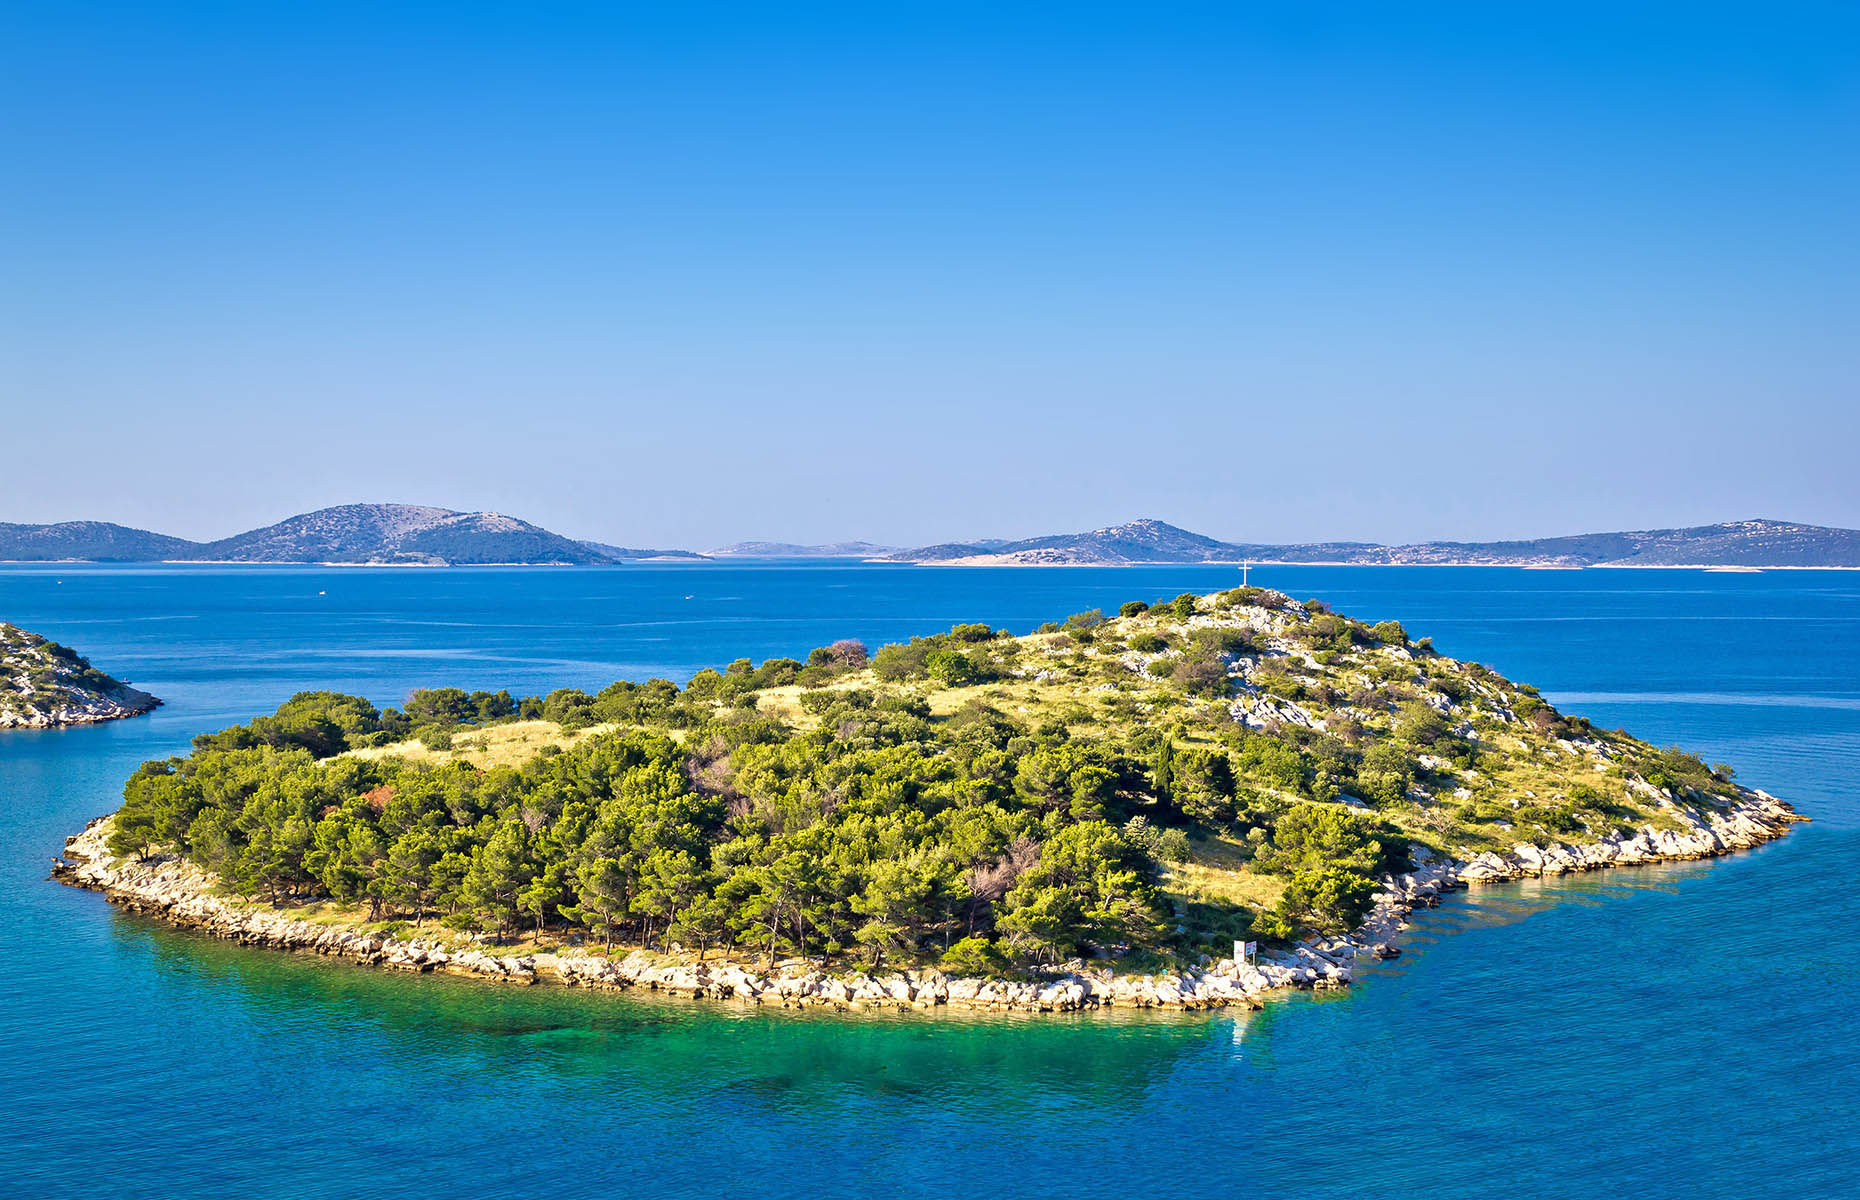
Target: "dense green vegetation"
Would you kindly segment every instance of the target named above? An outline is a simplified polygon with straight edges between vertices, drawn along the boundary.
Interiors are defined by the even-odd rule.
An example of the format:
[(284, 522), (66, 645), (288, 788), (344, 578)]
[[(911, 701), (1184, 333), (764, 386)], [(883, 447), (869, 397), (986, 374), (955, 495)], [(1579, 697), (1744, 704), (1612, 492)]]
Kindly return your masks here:
[[(111, 846), (120, 855), (173, 847), (243, 893), (279, 902), (322, 896), (378, 919), (429, 920), (495, 933), (864, 961), (936, 961), (970, 974), (1094, 955), (1180, 956), (1220, 950), (1234, 937), (1343, 932), (1361, 919), (1382, 873), (1406, 867), (1411, 844), (1441, 848), (1554, 838), (1658, 819), (1662, 803), (1728, 791), (1724, 770), (1592, 728), (1481, 667), (1443, 659), (1392, 622), (1371, 627), (1258, 588), (1080, 614), (1022, 638), (973, 624), (876, 650), (845, 640), (809, 654), (699, 672), (684, 688), (664, 679), (516, 699), (506, 692), (416, 691), (398, 711), (330, 692), (299, 693), (271, 716), (197, 739), (190, 756), (145, 764), (127, 783)], [(547, 721), (556, 741), (516, 761), (489, 765), (471, 756), (501, 724)]]

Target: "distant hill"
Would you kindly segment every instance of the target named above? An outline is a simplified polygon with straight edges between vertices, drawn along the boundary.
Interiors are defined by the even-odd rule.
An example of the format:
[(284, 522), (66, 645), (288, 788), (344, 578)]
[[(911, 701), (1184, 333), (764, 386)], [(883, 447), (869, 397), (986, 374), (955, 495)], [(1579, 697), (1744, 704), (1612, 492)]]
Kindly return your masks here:
[(0, 523), (0, 561), (60, 561), (155, 562), (193, 557), (201, 548), (199, 543), (107, 522), (71, 521), (42, 525)]
[(1014, 541), (994, 540), (949, 544), (895, 553), (894, 559), (922, 562), (951, 561), (977, 563), (996, 562), (1021, 565), (1113, 565), (1127, 563), (1183, 563), (1219, 560), (1225, 548), (1221, 542), (1156, 520), (1147, 519), (1079, 534), (1057, 535)]
[(1257, 560), (1293, 549), (1321, 556), (1326, 561), (1339, 561), (1366, 548), (1362, 543), (1329, 543), (1298, 547), (1274, 547), (1226, 543), (1153, 519), (1145, 519), (1079, 534), (1057, 535), (1014, 541), (993, 540), (947, 544), (898, 552), (889, 557), (897, 561), (975, 565), (1118, 565), (1154, 563), (1240, 562), (1244, 557)]
[(1347, 541), (1293, 544), (1225, 542), (1150, 518), (1086, 532), (1016, 540), (982, 539), (901, 550), (864, 541), (811, 545), (764, 541), (744, 541), (704, 554), (675, 549), (642, 549), (568, 538), (508, 515), (399, 504), (354, 504), (327, 508), (214, 542), (200, 543), (106, 522), (70, 522), (42, 525), (0, 523), (0, 561), (317, 563), (443, 565), (531, 564), (598, 565), (643, 561), (708, 561), (712, 558), (873, 559), (911, 563), (971, 565), (1102, 565), (1267, 562), (1272, 563), (1398, 565), (1820, 567), (1860, 567), (1860, 531), (1771, 520), (1747, 520), (1703, 526), (1488, 542), (1428, 542), (1393, 546)]
[(893, 554), (897, 548), (860, 541), (852, 541), (818, 545), (807, 545), (762, 541), (747, 541), (710, 551), (710, 557), (807, 558), (872, 558)]
[(594, 541), (581, 540), (580, 545), (616, 561), (682, 561), (699, 562), (710, 561), (709, 556), (690, 551), (677, 549), (655, 549), (622, 547)]
[(1557, 565), (1816, 567), (1860, 567), (1860, 531), (1758, 519), (1684, 528), (1575, 536), (1527, 541), (1466, 544), (1436, 543), (1398, 550), (1443, 552), (1466, 561), (1537, 561)]
[(896, 561), (973, 565), (1114, 565), (1136, 563), (1240, 562), (1387, 565), (1854, 567), (1860, 564), (1860, 531), (1767, 520), (1751, 520), (1685, 528), (1590, 534), (1531, 540), (1474, 543), (1434, 542), (1389, 546), (1354, 541), (1282, 545), (1222, 542), (1154, 520), (1143, 520), (1091, 532), (1012, 541), (954, 543), (897, 552), (889, 557)]
[(609, 563), (615, 560), (610, 555), (521, 520), (498, 513), (466, 513), (432, 507), (394, 504), (353, 504), (319, 510), (200, 547), (197, 557), (208, 561), (266, 563), (359, 563), (448, 565)]
[(351, 504), (318, 510), (214, 542), (202, 543), (103, 522), (68, 522), (44, 525), (0, 524), (0, 561), (29, 561), (309, 563), (450, 565), (553, 564), (595, 565), (646, 559), (703, 559), (688, 551), (626, 548), (568, 538), (519, 519), (494, 512), (467, 513), (437, 507), (395, 504)]

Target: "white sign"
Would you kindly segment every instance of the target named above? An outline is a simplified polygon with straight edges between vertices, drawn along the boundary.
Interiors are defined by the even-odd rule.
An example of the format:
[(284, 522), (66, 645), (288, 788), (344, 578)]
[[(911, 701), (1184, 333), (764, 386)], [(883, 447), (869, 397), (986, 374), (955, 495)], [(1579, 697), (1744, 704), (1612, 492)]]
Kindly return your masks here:
[(1242, 962), (1257, 952), (1257, 941), (1238, 941), (1234, 942), (1235, 950), (1235, 962)]

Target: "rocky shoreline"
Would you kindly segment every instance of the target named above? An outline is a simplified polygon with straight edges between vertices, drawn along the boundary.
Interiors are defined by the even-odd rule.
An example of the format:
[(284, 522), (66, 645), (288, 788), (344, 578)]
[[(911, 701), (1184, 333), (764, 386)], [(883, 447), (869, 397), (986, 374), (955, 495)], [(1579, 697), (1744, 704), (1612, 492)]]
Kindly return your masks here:
[(296, 918), (277, 908), (216, 895), (217, 879), (175, 855), (116, 860), (106, 848), (112, 817), (99, 818), (67, 841), (65, 855), (53, 862), (52, 877), (70, 885), (104, 892), (110, 903), (245, 944), (309, 952), (367, 965), (525, 985), (541, 983), (618, 990), (638, 988), (682, 996), (844, 1011), (951, 1009), (982, 1011), (1059, 1012), (1110, 1009), (1192, 1010), (1241, 1006), (1258, 1009), (1273, 991), (1348, 986), (1359, 957), (1394, 957), (1413, 908), (1436, 906), (1444, 893), (1474, 885), (1613, 867), (1716, 857), (1777, 839), (1801, 818), (1789, 805), (1761, 791), (1741, 790), (1741, 802), (1702, 817), (1674, 806), (1684, 831), (1646, 829), (1585, 844), (1516, 847), (1509, 856), (1485, 851), (1466, 860), (1423, 860), (1414, 872), (1386, 879), (1367, 920), (1351, 937), (1298, 943), (1251, 963), (1207, 959), (1179, 972), (1139, 976), (1075, 961), (1039, 980), (956, 978), (936, 970), (830, 973), (794, 959), (765, 971), (722, 960), (699, 964), (636, 952), (619, 959), (584, 951), (499, 956), (477, 945), (461, 948), (432, 939), (404, 938)]
[(0, 728), (49, 729), (97, 723), (143, 715), (160, 706), (163, 702), (152, 694), (124, 685), (109, 691), (83, 696), (48, 710), (0, 709)]

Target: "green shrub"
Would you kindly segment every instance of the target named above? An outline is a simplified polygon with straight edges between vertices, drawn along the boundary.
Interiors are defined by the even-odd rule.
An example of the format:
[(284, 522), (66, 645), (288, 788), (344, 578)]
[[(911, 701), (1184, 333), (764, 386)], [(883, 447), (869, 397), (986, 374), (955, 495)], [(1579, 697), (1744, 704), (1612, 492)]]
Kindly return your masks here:
[(983, 675), (972, 657), (960, 652), (951, 650), (936, 650), (927, 655), (925, 665), (930, 677), (951, 686), (965, 686), (977, 682)]
[(1424, 748), (1431, 748), (1442, 742), (1451, 738), (1451, 729), (1445, 717), (1424, 702), (1412, 701), (1402, 705), (1394, 724), (1395, 736), (1408, 744)]
[(798, 703), (803, 710), (811, 714), (818, 715), (823, 714), (839, 702), (842, 694), (835, 691), (824, 689), (804, 691), (798, 698)]
[(1205, 654), (1236, 654), (1255, 653), (1258, 648), (1248, 631), (1236, 628), (1212, 628), (1195, 631), (1191, 644)]
[(1464, 704), (1473, 694), (1470, 685), (1464, 680), (1456, 676), (1443, 674), (1430, 677), (1428, 682), (1432, 689), (1457, 704)]
[(1267, 873), (1288, 877), (1334, 865), (1366, 876), (1374, 874), (1382, 864), (1383, 851), (1370, 826), (1361, 817), (1327, 806), (1300, 804), (1289, 810), (1273, 828), (1268, 844), (1260, 849), (1255, 862)]
[(929, 638), (913, 638), (907, 643), (892, 643), (881, 646), (871, 660), (872, 669), (878, 678), (890, 681), (900, 681), (926, 675), (928, 656), (940, 647), (941, 641)]
[(563, 688), (551, 692), (543, 699), (542, 718), (557, 723), (567, 730), (574, 730), (586, 727), (597, 722), (594, 699), (581, 689)]
[(1279, 930), (1287, 928), (1329, 934), (1342, 933), (1358, 925), (1372, 906), (1377, 886), (1372, 879), (1356, 871), (1336, 866), (1299, 869), (1294, 872), (1275, 910)]
[(1388, 742), (1380, 742), (1366, 750), (1356, 774), (1356, 788), (1362, 798), (1379, 806), (1394, 806), (1405, 802), (1415, 777), (1415, 764), (1400, 747)]
[(1702, 760), (1678, 747), (1666, 747), (1642, 758), (1638, 765), (1642, 775), (1652, 786), (1681, 793), (1689, 789), (1708, 790), (1720, 782)]
[(992, 939), (976, 936), (969, 936), (953, 943), (942, 955), (939, 962), (941, 969), (951, 975), (961, 977), (988, 977), (1000, 975), (1009, 967), (1008, 959)]
[(1270, 695), (1283, 699), (1297, 701), (1305, 698), (1306, 688), (1304, 681), (1286, 670), (1282, 664), (1276, 663), (1254, 674), (1254, 682), (1260, 689)]
[(1175, 660), (1169, 677), (1189, 694), (1218, 697), (1227, 695), (1231, 687), (1231, 680), (1226, 665), (1217, 660), (1198, 658), (1183, 658)]

